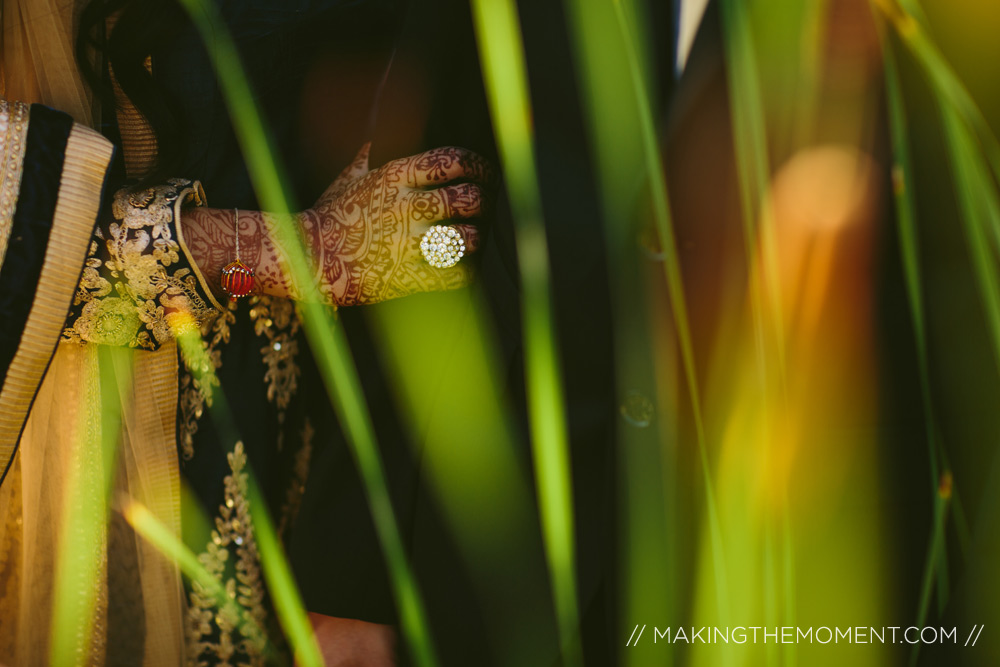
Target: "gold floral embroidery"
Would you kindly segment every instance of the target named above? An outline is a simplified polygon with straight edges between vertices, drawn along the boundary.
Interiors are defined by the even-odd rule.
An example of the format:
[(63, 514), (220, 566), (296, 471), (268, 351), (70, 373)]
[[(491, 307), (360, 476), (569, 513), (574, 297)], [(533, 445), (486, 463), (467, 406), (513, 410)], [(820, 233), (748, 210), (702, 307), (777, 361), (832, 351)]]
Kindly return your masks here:
[(97, 228), (63, 336), (65, 340), (155, 349), (181, 331), (210, 322), (217, 314), (186, 259), (182, 261), (174, 226), (181, 207), (188, 202), (200, 206), (204, 199), (200, 184), (182, 179), (171, 179), (165, 184), (139, 192), (119, 191), (115, 196), (112, 207), (113, 222)]
[(279, 537), (284, 537), (286, 531), (296, 518), (305, 490), (309, 470), (315, 432), (310, 421), (306, 417), (301, 434), (302, 445), (296, 453), (292, 478), (286, 493), (286, 500), (282, 510), (282, 515), (278, 530)]
[(205, 552), (198, 555), (199, 562), (223, 587), (228, 598), (237, 604), (220, 605), (210, 591), (193, 580), (190, 593), (186, 632), (188, 664), (264, 665), (267, 645), (266, 628), (267, 614), (264, 604), (264, 588), (248, 499), (248, 476), (245, 471), (246, 457), (242, 442), (238, 442), (227, 457), (231, 472), (225, 479), (225, 495)]
[(279, 429), (277, 447), (279, 451), (283, 448), (283, 427), (287, 408), (297, 388), (298, 379), (301, 371), (296, 361), (298, 350), (298, 343), (295, 337), (299, 329), (300, 323), (293, 302), (287, 299), (276, 298), (264, 295), (257, 297), (251, 302), (250, 316), (256, 335), (267, 340), (261, 351), (266, 368), (264, 380), (267, 385), (267, 399), (276, 405)]

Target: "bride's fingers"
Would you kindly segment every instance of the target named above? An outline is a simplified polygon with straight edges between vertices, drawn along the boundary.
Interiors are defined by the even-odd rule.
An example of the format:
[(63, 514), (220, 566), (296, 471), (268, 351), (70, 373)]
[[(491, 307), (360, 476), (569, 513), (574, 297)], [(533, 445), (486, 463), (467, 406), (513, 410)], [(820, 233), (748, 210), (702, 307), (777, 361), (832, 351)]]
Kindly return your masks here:
[(474, 270), (471, 264), (463, 264), (461, 262), (453, 267), (445, 268), (435, 268), (428, 265), (429, 273), (431, 278), (428, 285), (428, 291), (443, 291), (459, 289), (467, 286), (472, 283), (474, 275)]
[(465, 242), (465, 249), (466, 253), (471, 253), (476, 251), (480, 247), (481, 235), (479, 228), (475, 225), (466, 223), (460, 223), (451, 225), (454, 229), (460, 233)]
[(474, 275), (473, 264), (462, 261), (454, 266), (446, 268), (434, 268), (418, 255), (410, 261), (404, 262), (396, 273), (392, 283), (384, 298), (396, 298), (418, 293), (459, 289), (468, 285), (472, 282)]
[[(471, 264), (464, 258), (452, 267), (442, 268), (436, 268), (431, 266), (424, 257), (420, 247), (420, 243), (429, 227), (424, 232), (410, 239), (407, 244), (406, 253), (410, 259), (407, 263), (416, 268), (426, 276), (418, 282), (425, 283), (428, 276), (437, 276), (437, 279), (446, 278), (453, 273), (461, 274), (462, 278), (453, 287), (463, 287), (471, 277)], [(482, 233), (475, 224), (467, 223), (455, 223), (447, 226), (457, 231), (461, 236), (464, 242), (464, 256), (475, 252), (481, 247)], [(428, 287), (422, 291), (429, 291), (433, 289), (444, 289), (440, 284), (436, 287)]]
[(342, 179), (353, 180), (362, 176), (369, 171), (369, 159), (371, 147), (371, 140), (362, 145), (351, 164), (344, 169), (338, 178), (338, 180)]
[(493, 179), (494, 173), (488, 161), (470, 150), (458, 147), (441, 147), (407, 159), (407, 167), (406, 182), (411, 187), (429, 187), (438, 186), (451, 181), (461, 179), (485, 184)]
[[(442, 225), (456, 230), (461, 236), (464, 242), (465, 250), (466, 254), (474, 252), (480, 248), (482, 236), (482, 232), (477, 225), (470, 223), (453, 223), (455, 224)], [(422, 253), (420, 249), (420, 244), (424, 236), (431, 227), (438, 226), (433, 223), (419, 229), (419, 233), (407, 242), (406, 252), (414, 257), (423, 257)]]
[(474, 217), (482, 214), (483, 208), (483, 193), (481, 187), (472, 183), (464, 183), (431, 190), (413, 192), (407, 195), (404, 200), (409, 204), (412, 217), (416, 220), (421, 220), (432, 223), (454, 218), (463, 219)]

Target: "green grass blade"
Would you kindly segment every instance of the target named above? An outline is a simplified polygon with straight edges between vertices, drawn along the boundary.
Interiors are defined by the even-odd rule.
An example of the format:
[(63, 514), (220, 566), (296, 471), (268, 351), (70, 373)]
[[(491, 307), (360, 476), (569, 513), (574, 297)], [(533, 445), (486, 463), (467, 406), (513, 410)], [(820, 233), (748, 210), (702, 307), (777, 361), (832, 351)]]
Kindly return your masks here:
[(918, 356), (917, 360), (921, 386), (921, 392), (925, 413), (925, 425), (929, 448), (932, 488), (936, 491), (940, 476), (934, 410), (931, 399), (927, 352), (925, 317), (922, 288), (919, 239), (916, 222), (916, 206), (912, 189), (913, 177), (907, 132), (908, 126), (900, 81), (894, 53), (890, 44), (883, 38), (883, 53), (893, 159), (893, 191), (897, 215), (897, 230), (902, 258), (905, 280)]
[(894, 158), (893, 173), (893, 187), (897, 217), (897, 227), (912, 324), (915, 338), (931, 476), (930, 485), (934, 508), (930, 541), (926, 558), (917, 615), (918, 625), (926, 620), (929, 611), (933, 581), (937, 581), (939, 607), (943, 608), (947, 598), (948, 576), (945, 558), (945, 525), (947, 502), (938, 491), (942, 473), (943, 444), (938, 439), (934, 405), (931, 396), (920, 263), (919, 239), (916, 223), (916, 207), (912, 190), (913, 176), (907, 132), (907, 121), (901, 85), (894, 52), (880, 24), (882, 41), (892, 148)]
[[(782, 392), (785, 373), (782, 309), (778, 276), (777, 244), (770, 198), (768, 194), (770, 179), (769, 155), (763, 102), (752, 28), (745, 0), (720, 0), (720, 11), (736, 162), (748, 269), (752, 280), (759, 276), (763, 290), (750, 289), (751, 307), (756, 330), (759, 371), (764, 388), (774, 381)], [(774, 364), (775, 378), (770, 377), (769, 368)]]
[[(489, 321), (489, 310), (477, 288), (421, 295), (382, 304), (372, 315), (389, 382), (402, 408), (424, 475), (449, 529), (477, 598), (488, 645), (478, 647), (480, 655), (489, 655), (495, 665), (530, 664), (551, 653), (558, 640), (549, 576), (530, 470), (523, 458), (503, 379), (503, 366)], [(427, 560), (440, 561), (439, 544), (417, 539), (410, 553), (418, 568)], [(427, 590), (426, 596), (443, 603), (446, 592)], [(441, 615), (441, 628), (452, 629)], [(443, 349), (439, 341), (449, 341)]]
[(534, 152), (531, 113), (522, 43), (515, 3), (511, 0), (472, 0), (472, 8), (486, 89), (515, 223), (517, 250), (522, 289), (522, 305), (527, 391), (533, 451), (543, 533), (551, 576), (564, 665), (581, 664), (574, 550), (575, 540), (569, 455), (566, 431), (562, 384), (557, 355), (550, 291), (548, 255)]
[(178, 566), (183, 574), (197, 587), (200, 593), (214, 598), (221, 608), (232, 607), (241, 618), (246, 616), (245, 610), (235, 601), (229, 598), (222, 584), (203, 567), (194, 553), (169, 529), (165, 526), (142, 504), (134, 501), (122, 509), (124, 516), (135, 532)]
[[(958, 118), (969, 128), (972, 136), (978, 140), (978, 150), (985, 156), (985, 162), (995, 181), (1000, 181), (1000, 144), (978, 106), (930, 36), (926, 27), (927, 21), (918, 0), (874, 0), (887, 19), (893, 24), (899, 37), (924, 70), (939, 100), (950, 107)], [(1000, 251), (1000, 219), (987, 219), (995, 248)]]
[[(995, 188), (990, 180), (986, 165), (973, 136), (958, 112), (946, 102), (942, 106), (941, 111), (951, 169), (962, 221), (987, 322), (993, 344), (995, 361), (1000, 371), (1000, 284), (995, 253), (990, 244), (990, 226), (1000, 220), (1000, 202)], [(947, 595), (945, 548), (943, 536), (949, 494), (936, 493), (935, 504), (934, 529), (925, 570), (918, 612), (918, 624), (922, 624), (927, 617), (930, 604), (933, 572), (937, 571), (939, 596)], [(911, 657), (911, 664), (916, 664), (919, 647), (914, 647)], [(941, 605), (946, 601), (938, 599)]]
[[(941, 98), (948, 101), (956, 110), (981, 143), (981, 149), (995, 178), (1000, 179), (1000, 144), (975, 101), (928, 33), (928, 21), (918, 0), (875, 0), (877, 4), (894, 24), (900, 37), (924, 68)], [(994, 225), (995, 235), (998, 226)]]
[(712, 557), (720, 612), (726, 616), (728, 591), (723, 540), (716, 505), (702, 414), (697, 376), (679, 257), (675, 239), (665, 172), (654, 120), (651, 101), (645, 84), (646, 76), (635, 45), (637, 41), (619, 0), (613, 0), (615, 14), (629, 68), (636, 109), (640, 120), (642, 154), (650, 185), (653, 213), (661, 250), (664, 256), (663, 264), (688, 392), (694, 418), (712, 543)]
[(942, 112), (948, 143), (949, 155), (958, 196), (959, 205), (975, 273), (978, 282), (994, 352), (994, 360), (1000, 373), (1000, 281), (995, 251), (990, 238), (993, 225), (1000, 224), (1000, 201), (995, 185), (991, 182), (982, 157), (974, 138), (955, 110), (945, 105)]
[[(56, 665), (83, 665), (89, 662), (98, 599), (92, 592), (101, 589), (110, 492), (115, 475), (121, 419), (121, 406), (110, 356), (128, 354), (127, 350), (94, 346), (85, 352), (95, 355), (94, 369), (85, 369), (83, 383), (78, 389), (85, 396), (77, 401), (79, 410), (72, 449), (66, 453), (69, 459), (63, 493), (53, 591), (50, 663)], [(90, 370), (98, 375), (92, 378)]]

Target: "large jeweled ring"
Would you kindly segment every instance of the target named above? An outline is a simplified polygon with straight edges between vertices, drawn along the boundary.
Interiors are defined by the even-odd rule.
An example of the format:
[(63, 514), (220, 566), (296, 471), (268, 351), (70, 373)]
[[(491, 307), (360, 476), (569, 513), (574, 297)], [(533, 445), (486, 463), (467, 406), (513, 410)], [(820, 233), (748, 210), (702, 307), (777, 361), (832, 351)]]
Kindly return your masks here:
[(454, 227), (446, 226), (433, 226), (423, 236), (420, 245), (421, 252), (426, 261), (432, 266), (438, 268), (449, 268), (458, 263), (465, 253), (465, 242), (461, 234)]

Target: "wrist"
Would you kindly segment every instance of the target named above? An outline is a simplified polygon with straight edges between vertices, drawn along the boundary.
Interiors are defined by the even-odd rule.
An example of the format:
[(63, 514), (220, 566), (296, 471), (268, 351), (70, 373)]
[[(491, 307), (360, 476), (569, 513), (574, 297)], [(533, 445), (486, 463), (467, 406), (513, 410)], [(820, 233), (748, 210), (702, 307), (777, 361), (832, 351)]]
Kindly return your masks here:
[[(214, 296), (220, 303), (226, 303), (229, 298), (222, 288), (220, 278), (223, 267), (233, 260), (235, 253), (235, 220), (233, 211), (207, 208), (197, 208), (186, 211), (181, 224), (192, 261), (197, 265)], [(245, 257), (253, 254), (253, 242), (244, 236), (241, 252)]]
[[(239, 215), (240, 260), (254, 270), (256, 286), (260, 293), (276, 297), (318, 301), (331, 305), (337, 304), (333, 285), (324, 280), (322, 235), (323, 219), (319, 212), (310, 209), (288, 216), (283, 216), (240, 209)], [(222, 269), (236, 258), (236, 215), (234, 210), (199, 208), (188, 211), (183, 222), (192, 258), (211, 286), (214, 295), (222, 302), (229, 299), (221, 284)]]
[(320, 232), (322, 216), (312, 208), (298, 213), (284, 216), (266, 213), (261, 215), (264, 270), (267, 275), (265, 289), (266, 293), (299, 301), (317, 301), (331, 305), (336, 305), (322, 279), (323, 258)]

